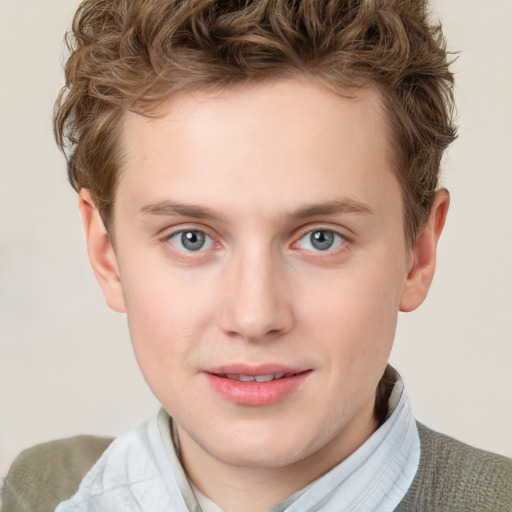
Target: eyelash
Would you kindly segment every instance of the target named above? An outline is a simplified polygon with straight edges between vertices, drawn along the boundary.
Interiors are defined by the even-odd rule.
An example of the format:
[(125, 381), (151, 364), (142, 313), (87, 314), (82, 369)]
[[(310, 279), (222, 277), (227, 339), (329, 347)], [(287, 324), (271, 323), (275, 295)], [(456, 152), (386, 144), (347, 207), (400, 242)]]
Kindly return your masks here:
[[(346, 236), (334, 230), (320, 227), (317, 227), (313, 229), (309, 229), (301, 234), (297, 241), (292, 245), (298, 245), (300, 242), (305, 241), (311, 246), (313, 245), (313, 236), (317, 233), (323, 233), (324, 237), (327, 235), (332, 236), (331, 244), (332, 245), (324, 249), (317, 248), (305, 249), (306, 250), (315, 253), (331, 253), (345, 244), (348, 240)], [(318, 243), (322, 244), (322, 240), (317, 240)]]
[[(195, 253), (201, 253), (218, 245), (212, 237), (202, 229), (195, 229), (192, 228), (188, 229), (183, 229), (171, 233), (164, 238), (164, 241), (168, 244), (172, 246), (175, 251), (181, 255), (191, 255)], [(187, 234), (193, 234), (200, 235), (204, 236), (204, 245), (202, 245), (196, 250), (188, 249), (182, 244), (184, 243), (183, 236), (183, 235)], [(172, 241), (174, 239), (179, 237), (182, 239), (177, 242), (183, 247), (181, 248), (177, 247)], [(193, 244), (195, 242), (189, 241)]]

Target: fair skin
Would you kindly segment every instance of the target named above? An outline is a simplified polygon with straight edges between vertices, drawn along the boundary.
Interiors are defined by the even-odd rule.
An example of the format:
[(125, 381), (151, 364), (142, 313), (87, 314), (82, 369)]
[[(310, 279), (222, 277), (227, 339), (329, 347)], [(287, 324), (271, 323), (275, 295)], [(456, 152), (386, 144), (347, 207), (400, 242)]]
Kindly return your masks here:
[(436, 248), (449, 203), (447, 192), (439, 191), (429, 219), (412, 246), (404, 238), (401, 190), (391, 166), (388, 135), (378, 94), (370, 88), (347, 100), (303, 79), (265, 83), (221, 91), (176, 94), (164, 106), (165, 115), (154, 119), (130, 113), (125, 116), (122, 139), (124, 158), (116, 196), (112, 246), (88, 191), (80, 192), (79, 203), (92, 265), (110, 308), (126, 313), (136, 357), (149, 386), (177, 424), (185, 469), (198, 488), (226, 511), (261, 512), (316, 479), (356, 450), (377, 428), (373, 415), (376, 387), (386, 365), (392, 345), (399, 310), (410, 311), (419, 306), (426, 296), (434, 272)]

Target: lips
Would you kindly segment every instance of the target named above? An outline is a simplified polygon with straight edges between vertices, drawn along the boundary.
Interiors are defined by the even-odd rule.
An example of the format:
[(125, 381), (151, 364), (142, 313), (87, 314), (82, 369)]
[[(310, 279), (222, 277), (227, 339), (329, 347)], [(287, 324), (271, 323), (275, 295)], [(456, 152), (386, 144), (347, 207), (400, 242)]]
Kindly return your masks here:
[(285, 400), (299, 390), (301, 386), (310, 374), (312, 370), (308, 370), (271, 366), (264, 366), (250, 367), (243, 365), (232, 366), (210, 369), (204, 373), (211, 388), (224, 399), (239, 405), (254, 406), (261, 406), (270, 405)]

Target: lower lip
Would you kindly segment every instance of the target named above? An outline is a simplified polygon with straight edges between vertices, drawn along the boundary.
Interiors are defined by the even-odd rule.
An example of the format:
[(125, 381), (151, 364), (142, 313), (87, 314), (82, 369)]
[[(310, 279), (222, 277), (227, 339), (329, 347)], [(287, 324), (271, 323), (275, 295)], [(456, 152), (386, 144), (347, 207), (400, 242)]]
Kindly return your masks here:
[(266, 382), (244, 382), (221, 377), (217, 375), (208, 373), (205, 374), (211, 387), (220, 395), (224, 398), (238, 405), (259, 406), (270, 405), (278, 402), (288, 397), (301, 386), (310, 373), (310, 371), (306, 371), (301, 373), (280, 379)]

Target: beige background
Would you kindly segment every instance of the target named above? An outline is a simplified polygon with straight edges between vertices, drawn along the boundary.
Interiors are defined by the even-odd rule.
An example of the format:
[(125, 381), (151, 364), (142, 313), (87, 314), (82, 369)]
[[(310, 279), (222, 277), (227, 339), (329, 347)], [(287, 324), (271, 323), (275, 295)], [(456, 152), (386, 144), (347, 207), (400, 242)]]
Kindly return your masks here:
[[(64, 161), (54, 145), (50, 124), (53, 100), (61, 84), (61, 38), (78, 2), (74, 0), (0, 0), (0, 476), (4, 475), (11, 460), (22, 448), (45, 440), (81, 433), (116, 435), (155, 412), (157, 405), (139, 374), (132, 355), (124, 317), (110, 312), (105, 305), (87, 263), (75, 205), (75, 195), (66, 183)], [(441, 245), (437, 275), (429, 298), (419, 311), (401, 317), (392, 361), (405, 378), (416, 415), (430, 426), (477, 446), (512, 456), (512, 415), (511, 404), (512, 370), (512, 156), (512, 2), (508, 0), (436, 0), (433, 7), (445, 25), (450, 47), (463, 52), (456, 64), (461, 129), (460, 137), (446, 158), (444, 183), (452, 192), (452, 210)]]

